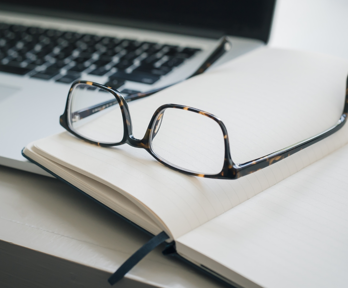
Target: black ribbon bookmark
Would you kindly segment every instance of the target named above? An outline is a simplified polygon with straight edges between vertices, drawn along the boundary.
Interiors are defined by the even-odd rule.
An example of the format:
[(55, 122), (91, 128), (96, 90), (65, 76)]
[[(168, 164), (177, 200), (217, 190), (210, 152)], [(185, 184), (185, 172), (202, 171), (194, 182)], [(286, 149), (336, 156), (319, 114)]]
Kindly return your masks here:
[(108, 280), (108, 282), (112, 285), (113, 285), (123, 278), (126, 273), (127, 273), (141, 260), (150, 252), (165, 241), (165, 240), (169, 239), (169, 237), (164, 231), (155, 236), (139, 249), (129, 258), (124, 262)]

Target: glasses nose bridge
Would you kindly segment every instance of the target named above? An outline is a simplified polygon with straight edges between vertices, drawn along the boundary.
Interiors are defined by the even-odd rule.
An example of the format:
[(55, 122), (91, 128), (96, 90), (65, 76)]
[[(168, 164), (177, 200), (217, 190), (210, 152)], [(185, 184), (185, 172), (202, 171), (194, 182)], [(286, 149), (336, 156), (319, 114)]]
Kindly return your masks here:
[(144, 148), (144, 146), (142, 140), (140, 139), (135, 138), (133, 135), (129, 135), (129, 136), (126, 142), (131, 146), (137, 148)]

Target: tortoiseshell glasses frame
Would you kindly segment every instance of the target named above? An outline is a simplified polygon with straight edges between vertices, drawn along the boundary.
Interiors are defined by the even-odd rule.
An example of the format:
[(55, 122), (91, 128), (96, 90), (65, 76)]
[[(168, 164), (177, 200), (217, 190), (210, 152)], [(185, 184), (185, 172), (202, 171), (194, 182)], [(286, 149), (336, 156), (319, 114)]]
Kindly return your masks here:
[[(329, 136), (343, 127), (347, 119), (348, 107), (348, 77), (346, 95), (343, 113), (336, 125), (317, 135), (285, 148), (259, 158), (240, 164), (234, 163), (231, 157), (228, 133), (224, 124), (219, 118), (212, 114), (195, 108), (177, 104), (166, 104), (161, 106), (156, 110), (151, 119), (143, 139), (137, 139), (133, 136), (131, 114), (130, 116), (129, 108), (125, 99), (118, 91), (100, 84), (88, 81), (77, 81), (72, 84), (68, 95), (64, 114), (60, 116), (60, 124), (73, 135), (90, 143), (104, 147), (118, 146), (126, 143), (133, 147), (144, 149), (157, 160), (166, 166), (170, 168), (188, 175), (208, 178), (223, 179), (236, 179), (246, 175), (250, 174), (275, 163)], [(221, 129), (224, 142), (224, 159), (223, 166), (220, 172), (212, 175), (195, 173), (181, 168), (167, 162), (156, 154), (152, 149), (152, 140), (155, 135), (155, 127), (157, 127), (164, 112), (168, 108), (180, 109), (198, 113), (209, 118), (217, 123)], [(101, 143), (92, 141), (76, 133), (69, 125), (69, 114), (71, 93), (77, 84), (82, 84), (96, 87), (112, 94), (120, 107), (123, 121), (123, 137), (121, 141), (116, 143)]]

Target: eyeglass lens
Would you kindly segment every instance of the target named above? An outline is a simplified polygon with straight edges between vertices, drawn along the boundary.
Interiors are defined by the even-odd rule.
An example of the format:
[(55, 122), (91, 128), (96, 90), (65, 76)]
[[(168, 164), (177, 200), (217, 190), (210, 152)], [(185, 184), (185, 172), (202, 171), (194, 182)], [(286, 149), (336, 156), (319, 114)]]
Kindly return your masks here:
[[(68, 114), (70, 128), (79, 135), (85, 138), (98, 143), (111, 144), (120, 142), (123, 138), (124, 132), (123, 122), (121, 110), (117, 100), (112, 93), (104, 89), (99, 89), (98, 87), (79, 83), (73, 87), (73, 89), (70, 94), (69, 112)], [(84, 118), (84, 114), (89, 115)]]
[(224, 140), (222, 131), (219, 125), (213, 120), (203, 115), (191, 111), (171, 108), (167, 108), (158, 115), (153, 127), (150, 139), (152, 151), (164, 161), (179, 168), (199, 174), (216, 174), (220, 172), (223, 166), (224, 156)]

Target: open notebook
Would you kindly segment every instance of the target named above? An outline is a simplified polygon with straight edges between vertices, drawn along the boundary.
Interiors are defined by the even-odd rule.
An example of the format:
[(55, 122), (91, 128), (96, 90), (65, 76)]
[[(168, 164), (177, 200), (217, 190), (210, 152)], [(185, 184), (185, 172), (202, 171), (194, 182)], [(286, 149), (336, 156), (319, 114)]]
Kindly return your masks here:
[[(346, 205), (348, 201), (346, 171), (344, 157), (348, 158), (348, 147), (343, 147), (348, 141), (348, 124), (342, 129), (325, 139), (271, 166), (237, 180), (220, 180), (187, 176), (163, 166), (143, 150), (124, 145), (116, 148), (104, 148), (86, 143), (65, 132), (29, 144), (23, 151), (24, 155), (150, 233), (155, 235), (164, 230), (169, 236), (167, 242), (173, 245), (171, 249), (183, 258), (231, 284), (246, 287), (311, 287), (344, 286), (348, 281), (348, 250), (347, 245), (348, 235)], [(148, 98), (129, 103), (135, 138), (142, 138), (153, 113), (162, 104), (173, 103), (191, 106), (213, 113), (223, 120), (228, 130), (232, 157), (235, 163), (242, 163), (278, 150), (317, 134), (333, 126), (341, 116), (345, 97), (348, 62), (327, 56), (308, 53), (267, 48), (261, 48), (211, 71), (168, 89)], [(107, 126), (97, 124), (100, 130)]]

